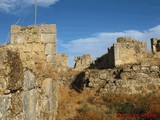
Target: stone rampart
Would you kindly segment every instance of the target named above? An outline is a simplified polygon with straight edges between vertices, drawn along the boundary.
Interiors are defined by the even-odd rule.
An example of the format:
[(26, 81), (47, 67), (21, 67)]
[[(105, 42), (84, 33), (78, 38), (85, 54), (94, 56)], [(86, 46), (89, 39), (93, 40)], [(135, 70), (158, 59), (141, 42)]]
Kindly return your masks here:
[(3, 120), (10, 120), (8, 119), (17, 120), (55, 120), (57, 112), (58, 102), (58, 85), (59, 85), (58, 81), (53, 80), (53, 78), (50, 78), (34, 73), (31, 69), (25, 68), (23, 66), (18, 52), (16, 52), (12, 51), (7, 48), (3, 47), (0, 47), (0, 119)]
[(140, 94), (142, 95), (155, 92), (157, 94), (160, 88), (160, 72), (159, 74), (160, 67), (158, 66), (145, 66), (142, 64), (140, 65), (129, 65), (118, 68), (113, 69), (99, 70), (88, 70), (84, 72), (84, 78), (81, 78), (82, 82), (78, 82), (83, 84), (85, 84), (81, 86), (86, 86), (88, 87), (97, 89), (100, 93), (105, 93), (109, 92), (121, 94), (121, 93), (132, 94)]
[(117, 43), (113, 44), (114, 45), (110, 48), (108, 48), (108, 53), (107, 53), (100, 57), (95, 61), (95, 64), (96, 68), (109, 68), (123, 65), (128, 64), (136, 64), (142, 62), (140, 61), (147, 57), (147, 44), (145, 42), (141, 42), (136, 40), (134, 40), (130, 38), (124, 38), (122, 37), (117, 39)]
[[(51, 25), (43, 24), (45, 25), (35, 26), (29, 26), (23, 27), (15, 25), (14, 24), (11, 28), (11, 40), (8, 46), (8, 48), (12, 50), (17, 51), (20, 53), (20, 57), (22, 61), (22, 63), (24, 67), (28, 67), (32, 69), (36, 69), (36, 67), (41, 65), (43, 67), (50, 64), (54, 68), (52, 69), (57, 68), (57, 67), (54, 67), (56, 65), (58, 64), (58, 67), (68, 67), (67, 61), (68, 63), (67, 55), (64, 56), (66, 56), (65, 60), (63, 54), (61, 55), (56, 52), (56, 25), (54, 24), (49, 24)], [(60, 61), (60, 59), (63, 59), (63, 61)]]
[(81, 56), (75, 57), (74, 58), (74, 63), (75, 61), (74, 68), (74, 69), (79, 70), (83, 70), (89, 67), (90, 67), (93, 62), (93, 59), (91, 55), (87, 54)]

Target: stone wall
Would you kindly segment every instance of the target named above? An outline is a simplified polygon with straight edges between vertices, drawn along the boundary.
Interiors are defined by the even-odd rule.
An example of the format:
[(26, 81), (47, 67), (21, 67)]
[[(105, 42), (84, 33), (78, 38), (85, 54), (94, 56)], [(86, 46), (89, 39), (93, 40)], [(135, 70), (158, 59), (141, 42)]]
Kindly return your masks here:
[[(64, 55), (58, 54), (56, 51), (56, 25), (54, 24), (47, 25), (45, 24), (46, 25), (34, 26), (29, 26), (23, 27), (15, 25), (14, 24), (11, 28), (11, 38), (8, 48), (12, 50), (17, 51), (20, 53), (20, 57), (22, 61), (22, 63), (24, 67), (28, 67), (32, 69), (36, 69), (36, 67), (41, 65), (43, 67), (47, 65), (53, 66), (53, 68), (57, 68), (54, 66), (57, 64), (59, 64), (58, 66), (61, 67), (66, 67), (68, 66), (67, 61), (68, 63), (67, 55), (65, 55), (66, 57), (64, 60)], [(58, 60), (60, 59), (63, 59), (63, 61)], [(63, 66), (60, 66), (59, 65), (61, 65)]]
[(109, 68), (117, 66), (119, 66), (127, 64), (133, 64), (138, 63), (145, 58), (146, 58), (147, 54), (147, 45), (146, 43), (131, 39), (132, 38), (124, 38), (122, 37), (117, 39), (117, 43), (113, 44), (113, 46), (112, 47), (108, 49), (108, 53), (107, 53), (101, 57), (97, 58), (96, 62), (95, 60), (96, 65), (95, 63), (96, 68)]
[(51, 78), (45, 77), (44, 75), (40, 75), (27, 68), (23, 68), (23, 66), (18, 52), (14, 52), (4, 47), (0, 47), (0, 119), (3, 120), (55, 120), (57, 111), (58, 103), (58, 87), (59, 83)]
[(74, 58), (74, 63), (75, 61), (74, 68), (74, 69), (79, 70), (83, 70), (89, 67), (90, 67), (93, 62), (93, 59), (91, 55), (87, 54), (84, 54), (86, 55), (75, 57)]
[(158, 93), (160, 89), (160, 73), (159, 71), (160, 67), (158, 66), (146, 66), (138, 64), (134, 64), (136, 65), (127, 65), (119, 68), (111, 69), (100, 70), (94, 69), (89, 69), (82, 73), (81, 74), (80, 78), (77, 77), (77, 78), (74, 83), (75, 83), (74, 86), (75, 88), (81, 90), (83, 87), (83, 89), (88, 88), (92, 89), (93, 88), (97, 90), (98, 92), (103, 93), (111, 92), (121, 94), (121, 93), (132, 94), (142, 94), (140, 95), (156, 92), (154, 93)]
[(15, 120), (55, 120), (57, 112), (58, 104), (58, 91), (59, 81), (52, 75), (54, 70), (60, 71), (62, 70), (66, 70), (68, 65), (68, 56), (65, 54), (60, 54), (56, 52), (56, 25), (42, 25), (40, 26), (26, 26), (28, 27), (12, 26), (11, 29), (11, 38), (10, 43), (5, 46), (0, 46), (0, 120), (6, 120), (10, 119)]
[(152, 38), (151, 41), (151, 45), (152, 53), (157, 54), (155, 53), (160, 52), (160, 40), (157, 39), (159, 38)]
[(146, 58), (147, 47), (147, 43), (138, 41), (136, 40), (134, 40), (130, 38), (118, 38), (117, 41), (118, 42), (114, 44), (114, 54), (115, 62), (115, 66), (126, 64), (133, 64), (138, 63), (145, 58)]
[(61, 66), (65, 67), (68, 66), (68, 55), (66, 54), (57, 54), (56, 57), (56, 64), (60, 67)]
[(108, 49), (108, 53), (103, 55), (102, 56), (97, 58), (95, 61), (95, 67), (98, 68), (102, 69), (115, 67), (114, 56), (114, 47), (113, 46), (109, 48)]

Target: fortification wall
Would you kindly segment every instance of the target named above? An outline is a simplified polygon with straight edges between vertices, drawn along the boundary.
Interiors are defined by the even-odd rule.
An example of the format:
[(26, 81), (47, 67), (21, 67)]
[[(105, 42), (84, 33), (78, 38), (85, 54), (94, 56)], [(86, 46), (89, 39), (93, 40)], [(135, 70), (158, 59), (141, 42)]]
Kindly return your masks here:
[(157, 38), (152, 38), (151, 41), (151, 49), (153, 54), (156, 54), (160, 52), (160, 40)]
[(95, 67), (98, 68), (103, 69), (108, 68), (115, 67), (114, 54), (114, 47), (113, 46), (109, 48), (108, 49), (108, 53), (103, 55), (102, 56), (97, 58), (95, 61)]
[(46, 77), (43, 75), (38, 75), (31, 70), (23, 67), (20, 57), (18, 52), (14, 52), (4, 47), (0, 47), (0, 119), (3, 120), (30, 120), (28, 119), (35, 120), (55, 120), (57, 111), (58, 103), (58, 81), (56, 81), (51, 78)]
[(147, 47), (147, 43), (138, 41), (130, 38), (118, 38), (116, 43), (112, 46), (114, 46), (114, 54), (115, 66), (123, 65), (124, 64), (131, 64), (140, 63), (140, 61), (144, 59), (145, 57), (146, 59)]
[(93, 59), (91, 55), (87, 54), (81, 56), (75, 57), (74, 58), (74, 63), (75, 61), (74, 68), (74, 69), (79, 70), (83, 70), (89, 67), (90, 67), (93, 62)]
[(108, 53), (96, 59), (98, 60), (95, 61), (96, 65), (95, 63), (96, 68), (110, 68), (112, 67), (119, 66), (127, 64), (136, 64), (142, 62), (140, 61), (147, 57), (147, 43), (138, 41), (130, 38), (124, 38), (122, 37), (117, 39), (117, 43), (113, 44), (114, 45), (110, 48), (108, 48)]
[(129, 65), (118, 68), (112, 69), (98, 70), (93, 69), (89, 69), (82, 73), (78, 75), (76, 79), (73, 83), (73, 87), (77, 88), (76, 89), (76, 90), (87, 89), (87, 88), (91, 89), (93, 88), (97, 90), (98, 92), (102, 93), (125, 94), (123, 93), (130, 94), (139, 94), (144, 95), (146, 94), (156, 92), (154, 93), (159, 93), (160, 87), (160, 75), (159, 71), (160, 67), (158, 66), (146, 66), (143, 64), (141, 65)]
[[(15, 25), (14, 24), (11, 28), (11, 38), (10, 43), (7, 47), (12, 50), (17, 51), (20, 53), (20, 57), (22, 61), (22, 63), (24, 67), (28, 67), (32, 69), (36, 69), (38, 65), (39, 66), (42, 65), (42, 67), (48, 66), (53, 66), (53, 68), (62, 67), (60, 68), (64, 67), (67, 68), (68, 64), (67, 65), (68, 59), (67, 55), (61, 54), (63, 55), (57, 54), (56, 49), (56, 25), (54, 24), (47, 25), (45, 24), (46, 25), (34, 26), (29, 26), (23, 27)], [(60, 59), (63, 59), (63, 61), (60, 61)], [(65, 58), (64, 60), (64, 56), (66, 56)]]

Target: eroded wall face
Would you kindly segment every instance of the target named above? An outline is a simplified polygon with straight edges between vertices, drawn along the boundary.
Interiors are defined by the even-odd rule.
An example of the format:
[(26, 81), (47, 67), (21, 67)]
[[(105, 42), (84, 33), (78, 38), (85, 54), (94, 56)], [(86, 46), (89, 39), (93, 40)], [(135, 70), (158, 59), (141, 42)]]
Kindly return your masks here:
[[(117, 94), (115, 93), (122, 94), (138, 94), (145, 95), (150, 93), (150, 94), (154, 92), (159, 93), (160, 85), (160, 72), (159, 74), (160, 67), (158, 66), (154, 66), (150, 64), (149, 63), (147, 67), (145, 64), (140, 64), (142, 65), (128, 65), (113, 69), (97, 70), (88, 69), (88, 70), (83, 73), (84, 74), (84, 78), (81, 78), (82, 83), (85, 85), (82, 86), (89, 86), (90, 88), (94, 88), (98, 90), (101, 93), (110, 93)], [(89, 81), (89, 83), (87, 82), (85, 81)], [(87, 83), (89, 84), (86, 85), (86, 82)]]
[(57, 111), (58, 103), (58, 81), (53, 80), (52, 78), (44, 77), (41, 76), (36, 74), (31, 70), (27, 68), (23, 68), (23, 66), (18, 52), (14, 52), (6, 48), (2, 47), (0, 47), (0, 119), (3, 120), (55, 120)]
[(87, 54), (84, 55), (76, 57), (74, 57), (74, 63), (75, 61), (74, 68), (74, 69), (79, 70), (83, 70), (90, 67), (92, 65), (93, 61), (93, 59), (91, 55)]
[(108, 53), (107, 53), (100, 57), (95, 61), (95, 64), (96, 68), (109, 68), (123, 65), (128, 64), (137, 64), (141, 62), (141, 60), (142, 60), (147, 57), (147, 45), (146, 43), (131, 39), (132, 38), (118, 38), (117, 41), (117, 43), (113, 44), (114, 45), (110, 48), (108, 48)]
[(24, 67), (29, 67), (35, 69), (37, 64), (48, 63), (53, 63), (56, 53), (56, 27), (53, 23), (53, 25), (49, 25), (33, 26), (29, 26), (25, 27), (17, 26), (13, 25), (11, 28), (11, 40), (9, 46), (8, 44), (8, 48), (12, 49), (19, 52), (20, 53), (20, 57), (22, 61)]
[(144, 59), (145, 57), (146, 59), (147, 48), (147, 44), (143, 42), (138, 41), (130, 38), (118, 38), (116, 43), (112, 46), (114, 46), (114, 56), (115, 66), (117, 66), (127, 64), (133, 64), (140, 63), (140, 61)]
[(160, 52), (160, 40), (157, 39), (159, 38), (152, 38), (151, 41), (151, 45), (152, 53), (155, 54)]
[[(20, 57), (22, 61), (24, 67), (28, 67), (32, 69), (36, 69), (38, 67), (36, 66), (41, 66), (44, 68), (48, 66), (52, 66), (54, 68), (62, 67), (67, 67), (68, 65), (68, 59), (67, 55), (61, 54), (57, 54), (56, 49), (56, 25), (54, 24), (47, 25), (45, 24), (46, 25), (34, 26), (29, 26), (25, 27), (17, 26), (13, 25), (11, 28), (11, 40), (9, 46), (8, 44), (8, 48), (12, 50), (17, 51), (20, 53)], [(63, 61), (59, 60), (62, 59), (63, 59)], [(65, 59), (64, 57), (65, 55)]]

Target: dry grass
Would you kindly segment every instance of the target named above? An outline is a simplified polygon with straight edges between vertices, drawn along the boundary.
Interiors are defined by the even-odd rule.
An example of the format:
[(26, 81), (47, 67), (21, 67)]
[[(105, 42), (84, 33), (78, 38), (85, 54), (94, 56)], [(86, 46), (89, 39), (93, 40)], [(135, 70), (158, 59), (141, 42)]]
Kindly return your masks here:
[[(140, 114), (144, 114), (142, 113), (149, 114), (154, 113), (158, 115), (160, 115), (160, 95), (150, 94), (146, 96), (138, 95), (131, 95), (121, 94), (117, 95), (115, 94), (111, 94), (95, 95), (95, 91), (91, 90), (86, 90), (81, 93), (78, 93), (74, 91), (64, 87), (60, 87), (59, 98), (59, 103), (58, 116), (57, 120), (116, 120), (121, 119), (116, 117), (117, 113), (127, 114), (136, 114), (134, 113)], [(153, 119), (157, 120), (156, 119), (158, 120), (160, 116), (156, 116), (158, 117)], [(138, 118), (141, 119), (143, 118)]]
[(88, 96), (92, 96), (94, 95), (93, 93), (95, 92), (89, 91), (85, 91), (80, 94), (73, 90), (69, 89), (66, 87), (61, 86), (59, 89), (59, 100), (58, 115), (57, 120), (66, 120), (72, 118), (77, 115), (77, 109), (78, 109), (84, 104), (85, 104), (88, 98)]

